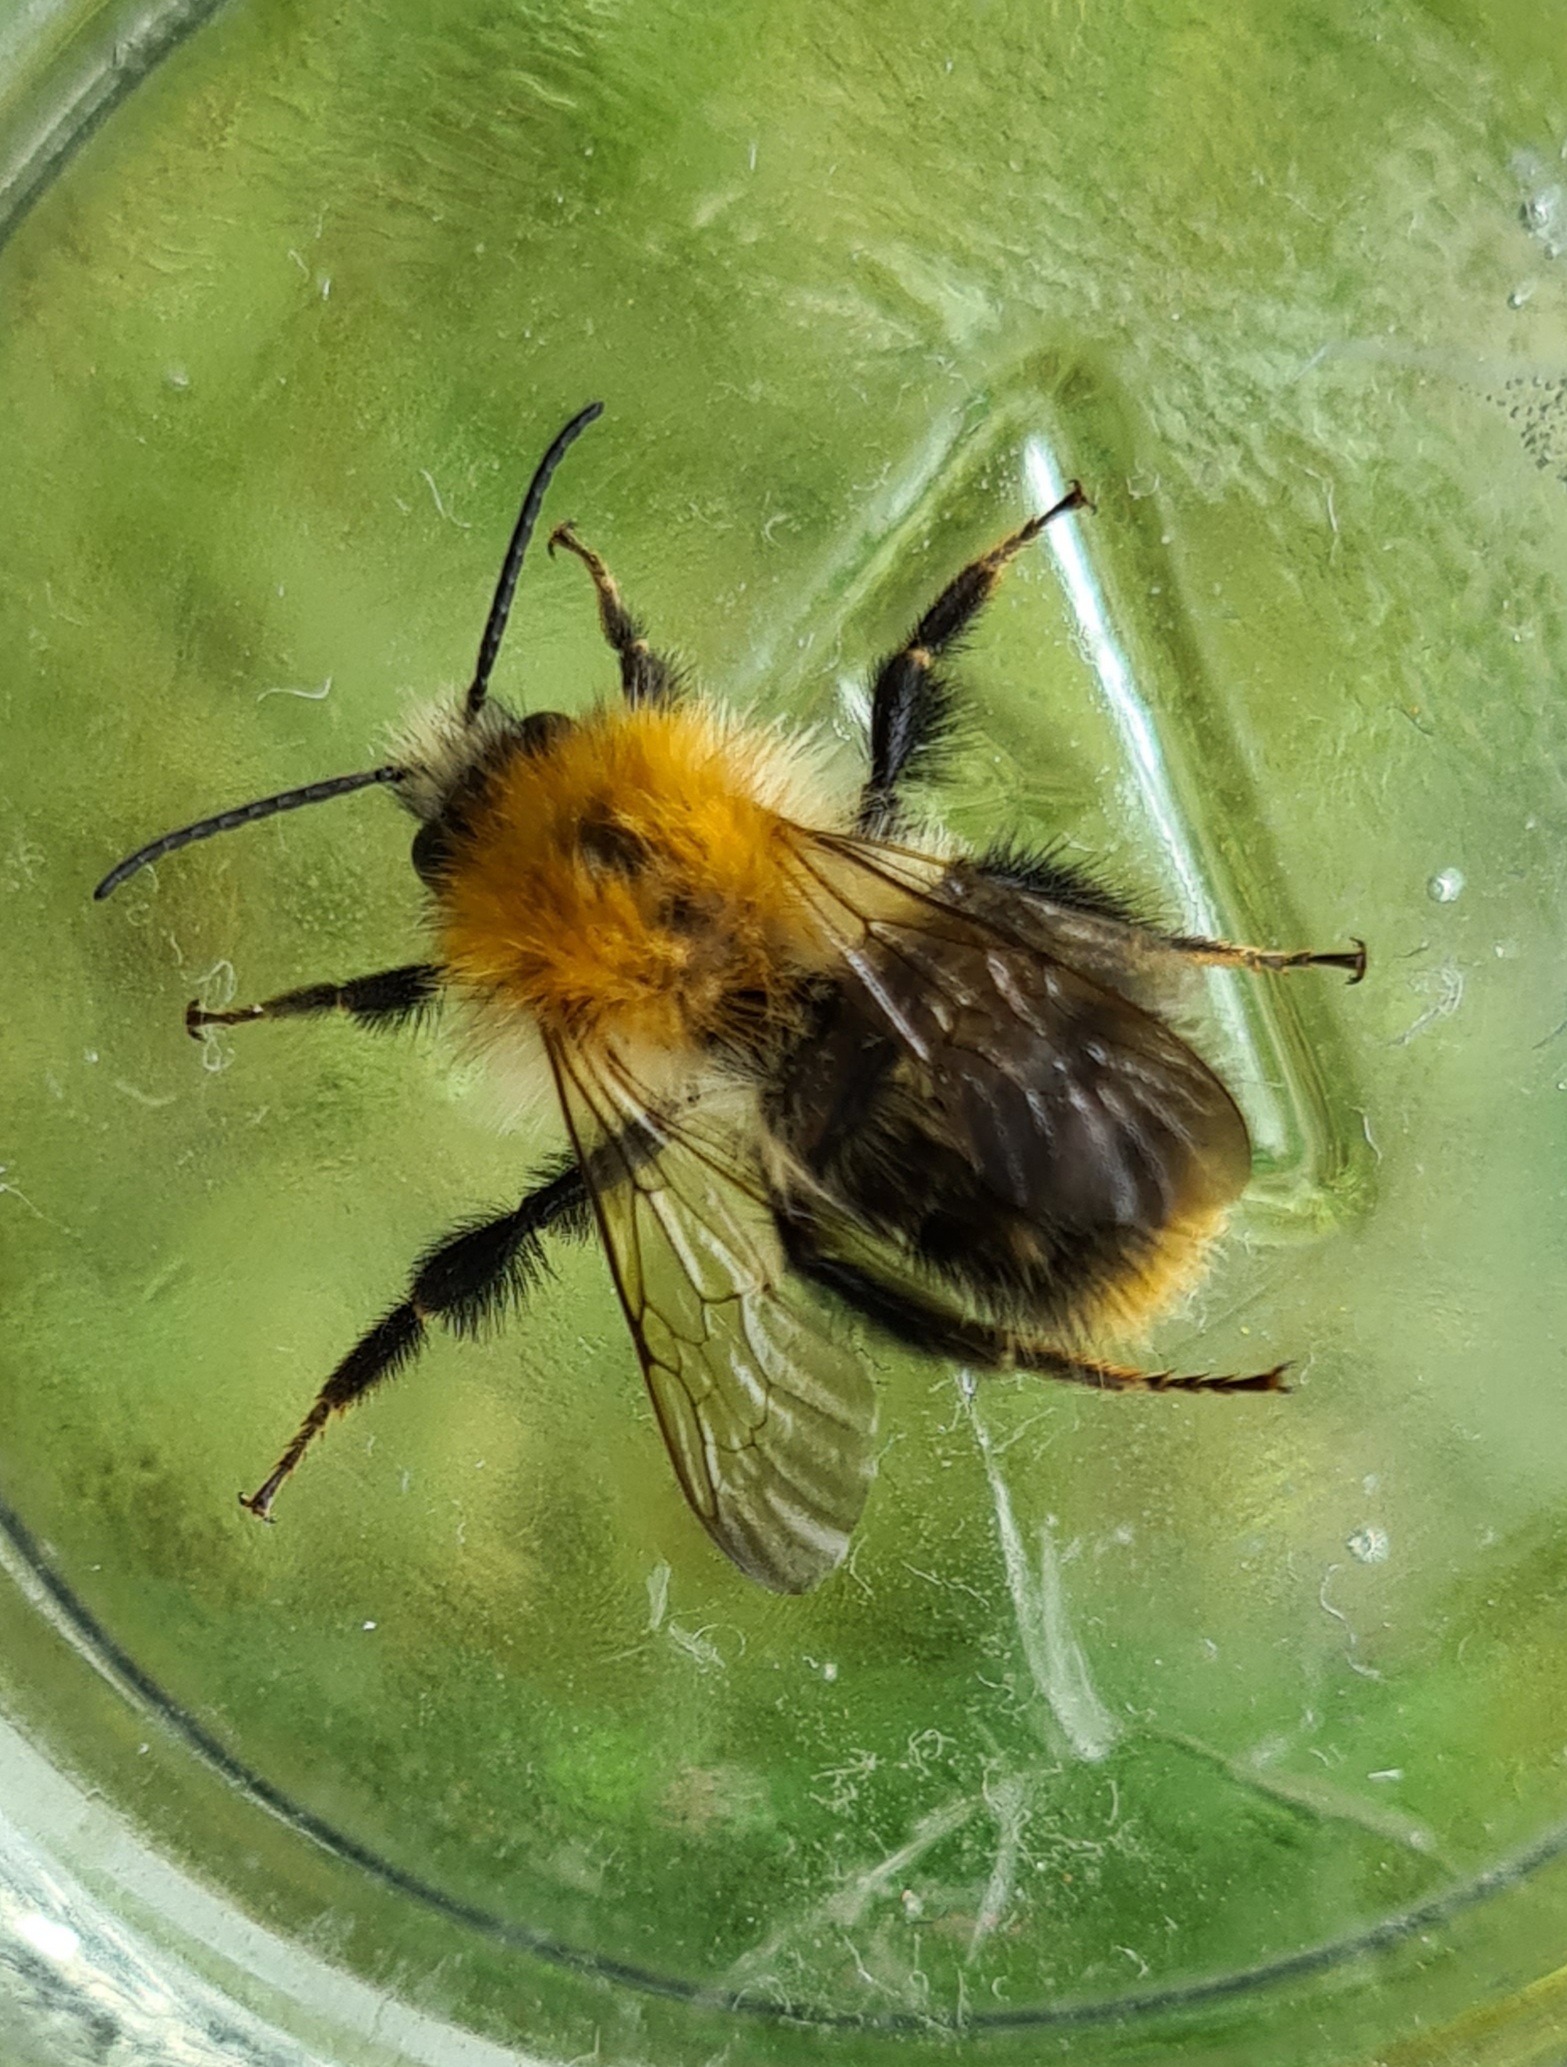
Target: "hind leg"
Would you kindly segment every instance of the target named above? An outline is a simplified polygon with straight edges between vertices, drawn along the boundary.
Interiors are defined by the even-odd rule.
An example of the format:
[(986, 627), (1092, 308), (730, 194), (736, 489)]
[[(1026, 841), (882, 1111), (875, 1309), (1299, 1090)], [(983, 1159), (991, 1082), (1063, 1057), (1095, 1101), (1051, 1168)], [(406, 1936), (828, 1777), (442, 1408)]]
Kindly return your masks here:
[(843, 1301), (884, 1333), (905, 1347), (982, 1369), (1016, 1369), (1103, 1391), (1254, 1393), (1287, 1391), (1284, 1364), (1250, 1374), (1179, 1374), (1168, 1371), (1152, 1372), (1084, 1357), (1017, 1330), (952, 1313), (908, 1287), (898, 1286), (821, 1248), (808, 1218), (774, 1209), (790, 1264), (803, 1276)]
[(1348, 969), (1352, 986), (1362, 981), (1368, 968), (1365, 942), (1356, 938), (1350, 951), (1271, 950), (1190, 936), (1165, 937), (1163, 946), (1202, 965), (1240, 967), (1256, 972), (1280, 972), (1309, 967)]

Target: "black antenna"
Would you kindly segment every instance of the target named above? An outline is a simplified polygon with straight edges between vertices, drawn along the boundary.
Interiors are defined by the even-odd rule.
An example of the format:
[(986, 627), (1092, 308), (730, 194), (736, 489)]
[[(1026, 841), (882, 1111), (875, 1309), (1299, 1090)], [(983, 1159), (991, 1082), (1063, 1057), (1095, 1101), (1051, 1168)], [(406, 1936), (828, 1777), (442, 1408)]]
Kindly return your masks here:
[[(409, 771), (388, 764), (372, 770), (316, 782), (243, 805), (160, 836), (120, 862), (97, 885), (92, 896), (101, 901), (142, 868), (183, 847), (216, 834), (373, 785), (401, 781)], [(525, 552), (551, 479), (567, 450), (580, 434), (603, 413), (603, 403), (593, 401), (564, 426), (545, 453), (528, 487), (508, 548), (481, 642), (475, 675), (465, 698), (464, 717), (470, 723), (483, 707), (489, 679), (506, 626)]]
[(368, 771), (327, 779), (237, 807), (159, 837), (123, 860), (106, 875), (93, 892), (94, 900), (103, 900), (132, 875), (171, 852), (221, 832), (370, 786), (398, 781), (408, 772), (399, 767), (388, 765)]
[(484, 705), (490, 676), (505, 630), (523, 560), (548, 484), (570, 445), (604, 412), (602, 402), (590, 403), (565, 425), (544, 455), (527, 490), (507, 551), (481, 641), (474, 678), (467, 692), (464, 708), (465, 721), (472, 722)]

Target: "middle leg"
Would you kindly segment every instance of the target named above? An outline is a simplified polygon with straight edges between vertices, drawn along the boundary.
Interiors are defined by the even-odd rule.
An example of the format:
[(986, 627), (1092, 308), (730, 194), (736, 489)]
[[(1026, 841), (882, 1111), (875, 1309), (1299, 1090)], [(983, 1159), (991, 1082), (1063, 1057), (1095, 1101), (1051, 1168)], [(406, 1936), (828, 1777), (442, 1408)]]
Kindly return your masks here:
[(422, 1350), (430, 1320), (438, 1319), (459, 1335), (472, 1335), (510, 1301), (522, 1298), (548, 1269), (540, 1237), (551, 1231), (582, 1238), (592, 1226), (587, 1186), (579, 1165), (572, 1158), (534, 1188), (511, 1214), (463, 1227), (428, 1251), (414, 1268), (407, 1298), (370, 1329), (332, 1372), (287, 1448), (258, 1491), (239, 1500), (256, 1517), (267, 1520), (276, 1495), (330, 1420), (398, 1372)]
[(873, 683), (870, 750), (871, 770), (861, 795), (856, 827), (862, 832), (882, 836), (895, 828), (898, 783), (926, 771), (951, 717), (951, 691), (937, 664), (941, 655), (962, 637), (994, 590), (1009, 563), (1057, 517), (1093, 504), (1076, 480), (1060, 500), (960, 571), (923, 615), (904, 645), (880, 664)]

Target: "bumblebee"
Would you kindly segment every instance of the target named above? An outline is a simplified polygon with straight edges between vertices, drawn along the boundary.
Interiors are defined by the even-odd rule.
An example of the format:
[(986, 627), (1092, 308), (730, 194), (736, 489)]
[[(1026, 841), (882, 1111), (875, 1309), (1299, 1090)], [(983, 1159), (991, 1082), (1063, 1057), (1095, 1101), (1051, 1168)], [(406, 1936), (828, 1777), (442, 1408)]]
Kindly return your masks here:
[(490, 1048), (552, 1085), (570, 1147), (507, 1213), (464, 1224), (418, 1259), (406, 1295), (345, 1355), (246, 1509), (268, 1520), (279, 1491), (328, 1422), (411, 1362), (433, 1322), (469, 1334), (527, 1295), (547, 1267), (545, 1237), (599, 1235), (674, 1469), (692, 1510), (722, 1552), (763, 1587), (796, 1594), (816, 1586), (844, 1558), (873, 1478), (876, 1393), (840, 1319), (852, 1313), (884, 1340), (979, 1369), (1021, 1369), (1103, 1390), (1263, 1393), (1284, 1390), (1284, 1365), (1241, 1376), (1144, 1372), (1089, 1353), (1101, 1336), (1134, 1333), (1193, 1279), (1251, 1169), (1247, 1128), (1226, 1087), (1155, 1009), (1160, 979), (1179, 963), (1365, 971), (1365, 953), (1264, 950), (1159, 931), (1075, 865), (1004, 842), (978, 855), (912, 831), (902, 800), (908, 782), (935, 774), (955, 708), (945, 664), (1011, 562), (1052, 522), (1088, 502), (1080, 485), (961, 570), (873, 675), (866, 774), (855, 796), (837, 800), (808, 742), (740, 719), (687, 686), (626, 608), (607, 566), (567, 523), (548, 540), (587, 569), (621, 694), (583, 716), (510, 713), (487, 693), (518, 577), (551, 475), (603, 406), (594, 402), (560, 430), (524, 496), (465, 697), (415, 722), (384, 765), (265, 798), (161, 836), (112, 869), (95, 896), (189, 842), (371, 785), (388, 787), (417, 822), (411, 861), (430, 897), (430, 958), (229, 1010), (187, 1009), (188, 1030), (343, 1012), (365, 1027), (396, 1027), (455, 995)]

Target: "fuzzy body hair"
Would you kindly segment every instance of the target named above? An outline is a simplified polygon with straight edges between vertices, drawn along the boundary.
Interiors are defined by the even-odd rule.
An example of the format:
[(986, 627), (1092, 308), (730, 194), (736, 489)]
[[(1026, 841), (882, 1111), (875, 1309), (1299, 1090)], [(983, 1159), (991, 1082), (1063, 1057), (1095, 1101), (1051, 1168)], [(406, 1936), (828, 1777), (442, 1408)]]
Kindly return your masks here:
[(464, 787), (482, 777), (483, 771), (503, 758), (516, 733), (517, 721), (499, 704), (489, 701), (470, 719), (457, 701), (419, 705), (389, 734), (388, 757), (403, 771), (397, 792), (399, 801), (418, 819), (427, 823), (441, 818)]
[[(679, 703), (601, 706), (580, 720), (487, 716), (479, 729), (442, 710), (420, 718), (403, 745), (416, 770), (408, 799), (416, 814), (455, 828), (434, 892), (438, 950), (453, 987), (468, 1005), (470, 1033), (514, 1113), (552, 1092), (551, 1044), (567, 1046), (644, 1097), (679, 1101), (716, 1095), (738, 1057), (751, 1069), (765, 1050), (806, 1036), (801, 1003), (815, 977), (842, 975), (842, 947), (811, 888), (831, 863), (819, 847), (803, 872), (802, 845), (850, 830), (853, 807), (834, 795), (809, 744), (690, 696)], [(1057, 1279), (1070, 1289), (1051, 1321), (1068, 1338), (1139, 1332), (1197, 1280), (1230, 1201), (1198, 1186), (1159, 1222), (1117, 1237), (1102, 1270), (1082, 1263), (1062, 1275), (1050, 1228), (1025, 1216), (991, 1227), (976, 1253), (972, 1228), (942, 1269), (991, 1310), (1015, 1309), (1024, 1328)], [(923, 857), (950, 902), (1017, 930), (1017, 904), (951, 852)], [(1074, 960), (1094, 966), (1098, 932), (1114, 933), (1126, 968), (1125, 928), (1098, 913), (1051, 907), (1051, 947), (1069, 933)], [(915, 898), (862, 872), (851, 892), (857, 921), (918, 919)], [(769, 1150), (781, 1192), (809, 1193), (814, 1185), (774, 1140)], [(908, 1092), (928, 1154), (941, 1134), (928, 1086)], [(895, 1231), (904, 1214), (914, 1172), (889, 1173)], [(879, 1163), (872, 1128), (863, 1147)]]
[[(493, 1032), (525, 1021), (545, 1036), (583, 1050), (662, 1059), (661, 1078), (776, 1030), (801, 979), (828, 967), (834, 950), (800, 888), (796, 856), (803, 826), (834, 831), (847, 823), (807, 745), (773, 729), (747, 725), (694, 697), (677, 706), (602, 707), (576, 723), (562, 722), (538, 750), (505, 752), (484, 741), (479, 755), (490, 759), (436, 890), (436, 925), (442, 963)], [(430, 772), (430, 790), (473, 778), (446, 765)]]

